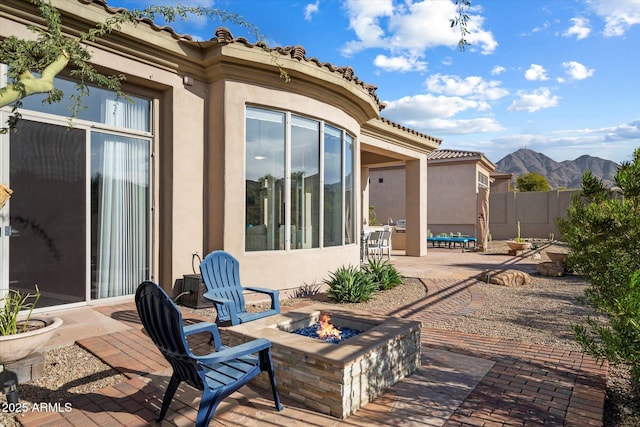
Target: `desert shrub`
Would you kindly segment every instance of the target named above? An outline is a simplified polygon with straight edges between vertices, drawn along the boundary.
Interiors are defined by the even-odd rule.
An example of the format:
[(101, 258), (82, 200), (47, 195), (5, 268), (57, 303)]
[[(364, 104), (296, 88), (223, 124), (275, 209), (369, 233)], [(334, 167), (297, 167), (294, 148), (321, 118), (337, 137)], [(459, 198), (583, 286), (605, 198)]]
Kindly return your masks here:
[(301, 286), (295, 290), (293, 294), (290, 298), (306, 298), (311, 297), (317, 295), (320, 291), (320, 285), (316, 284), (315, 281), (311, 284), (307, 284), (306, 282)]
[(606, 324), (599, 323), (593, 319), (587, 319), (587, 325), (575, 325), (576, 339), (588, 353), (600, 359), (606, 359), (613, 364), (625, 364), (630, 366), (634, 384), (638, 385), (640, 378), (640, 269), (633, 274), (621, 296), (614, 302), (615, 312), (610, 315)]
[(589, 320), (587, 324), (574, 327), (577, 340), (588, 353), (596, 357), (608, 359), (613, 364), (628, 363), (632, 372), (632, 381), (637, 385), (640, 381), (639, 339), (636, 326), (640, 324), (640, 296), (638, 272), (640, 268), (640, 184), (640, 148), (635, 150), (632, 161), (622, 163), (613, 179), (621, 192), (613, 192), (606, 188), (600, 179), (587, 172), (583, 176), (582, 191), (573, 200), (567, 212), (567, 218), (555, 221), (570, 249), (566, 262), (571, 269), (589, 282), (589, 287), (585, 292), (586, 299), (599, 313), (607, 315), (608, 323), (602, 324)]
[(367, 301), (373, 297), (377, 289), (377, 285), (371, 280), (371, 277), (357, 267), (351, 266), (346, 267), (344, 266), (339, 268), (335, 272), (330, 273), (330, 277), (324, 281), (329, 287), (328, 293), (331, 299), (337, 302), (357, 303)]
[(400, 273), (386, 260), (375, 258), (370, 258), (368, 261), (368, 265), (364, 267), (364, 271), (377, 286), (378, 290), (384, 290), (393, 288), (402, 283), (402, 279)]

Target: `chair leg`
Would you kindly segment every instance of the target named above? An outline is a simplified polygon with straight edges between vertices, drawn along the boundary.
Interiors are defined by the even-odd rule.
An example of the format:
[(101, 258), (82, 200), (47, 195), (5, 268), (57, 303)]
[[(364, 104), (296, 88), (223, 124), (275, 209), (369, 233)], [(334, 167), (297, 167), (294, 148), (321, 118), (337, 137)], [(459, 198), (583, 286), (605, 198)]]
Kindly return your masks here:
[(273, 368), (273, 366), (270, 349), (260, 350), (259, 354), (261, 370), (263, 371), (267, 371), (272, 389), (274, 401), (275, 406), (278, 411), (282, 411), (284, 408), (280, 401), (275, 375)]
[(164, 418), (177, 389), (181, 381), (174, 373), (171, 378), (167, 387), (163, 400), (161, 409), (157, 419), (158, 422), (162, 421)]
[(217, 407), (221, 401), (223, 397), (220, 393), (212, 393), (205, 384), (205, 389), (202, 395), (196, 419), (196, 427), (208, 427)]

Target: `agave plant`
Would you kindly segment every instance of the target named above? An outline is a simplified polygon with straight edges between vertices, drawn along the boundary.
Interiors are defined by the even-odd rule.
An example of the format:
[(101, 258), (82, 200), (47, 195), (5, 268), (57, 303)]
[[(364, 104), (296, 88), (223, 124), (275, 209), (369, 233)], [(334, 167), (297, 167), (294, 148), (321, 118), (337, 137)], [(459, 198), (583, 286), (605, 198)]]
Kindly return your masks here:
[(357, 267), (351, 266), (346, 267), (344, 266), (339, 268), (335, 272), (330, 273), (330, 277), (324, 281), (329, 287), (329, 295), (334, 301), (339, 302), (357, 303), (367, 301), (373, 297), (377, 289), (377, 284), (373, 282), (370, 276)]
[(377, 285), (378, 289), (383, 290), (390, 289), (395, 287), (402, 283), (402, 278), (399, 272), (388, 261), (375, 258), (370, 258), (368, 261), (368, 265), (364, 267), (365, 273), (370, 276), (373, 282)]

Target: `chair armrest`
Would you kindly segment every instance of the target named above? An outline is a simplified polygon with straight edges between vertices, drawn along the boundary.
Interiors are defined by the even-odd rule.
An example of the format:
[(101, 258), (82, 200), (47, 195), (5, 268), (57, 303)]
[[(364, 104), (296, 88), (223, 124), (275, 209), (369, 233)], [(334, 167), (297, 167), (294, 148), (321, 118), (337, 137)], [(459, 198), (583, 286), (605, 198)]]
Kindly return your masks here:
[(219, 349), (222, 347), (222, 343), (220, 337), (217, 325), (215, 323), (205, 322), (202, 322), (194, 324), (185, 326), (183, 328), (184, 335), (187, 336), (198, 333), (207, 332), (211, 333), (213, 340), (214, 344), (214, 348)]
[(255, 353), (262, 351), (271, 347), (271, 342), (264, 338), (260, 338), (232, 347), (227, 347), (222, 350), (206, 355), (199, 356), (197, 355), (191, 355), (196, 361), (205, 365), (212, 363), (222, 362), (228, 360)]
[(203, 297), (217, 304), (223, 305), (224, 307), (228, 309), (230, 317), (231, 323), (232, 325), (236, 325), (240, 323), (236, 310), (235, 305), (232, 300), (217, 297), (213, 292), (209, 291), (204, 293)]
[(200, 322), (194, 324), (183, 326), (183, 330), (185, 335), (186, 336), (197, 333), (204, 332), (218, 333), (217, 326), (215, 323), (207, 322)]
[(269, 289), (260, 287), (244, 287), (241, 289), (251, 291), (268, 294), (273, 294), (278, 292), (278, 290)]
[(271, 299), (271, 309), (274, 309), (280, 312), (279, 295), (279, 290), (276, 290), (258, 287), (243, 287), (242, 289), (244, 290), (256, 292), (270, 295)]

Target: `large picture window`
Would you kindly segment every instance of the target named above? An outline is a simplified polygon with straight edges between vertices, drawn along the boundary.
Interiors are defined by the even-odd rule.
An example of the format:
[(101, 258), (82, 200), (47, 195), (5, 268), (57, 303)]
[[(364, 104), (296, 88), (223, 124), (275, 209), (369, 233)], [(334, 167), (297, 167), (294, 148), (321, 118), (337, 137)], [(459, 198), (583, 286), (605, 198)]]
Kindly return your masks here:
[(245, 250), (250, 251), (307, 249), (342, 245), (353, 243), (354, 225), (353, 156), (354, 138), (342, 130), (321, 121), (299, 116), (286, 112), (273, 111), (254, 107), (246, 107), (246, 130), (245, 187), (246, 195), (245, 218)]

